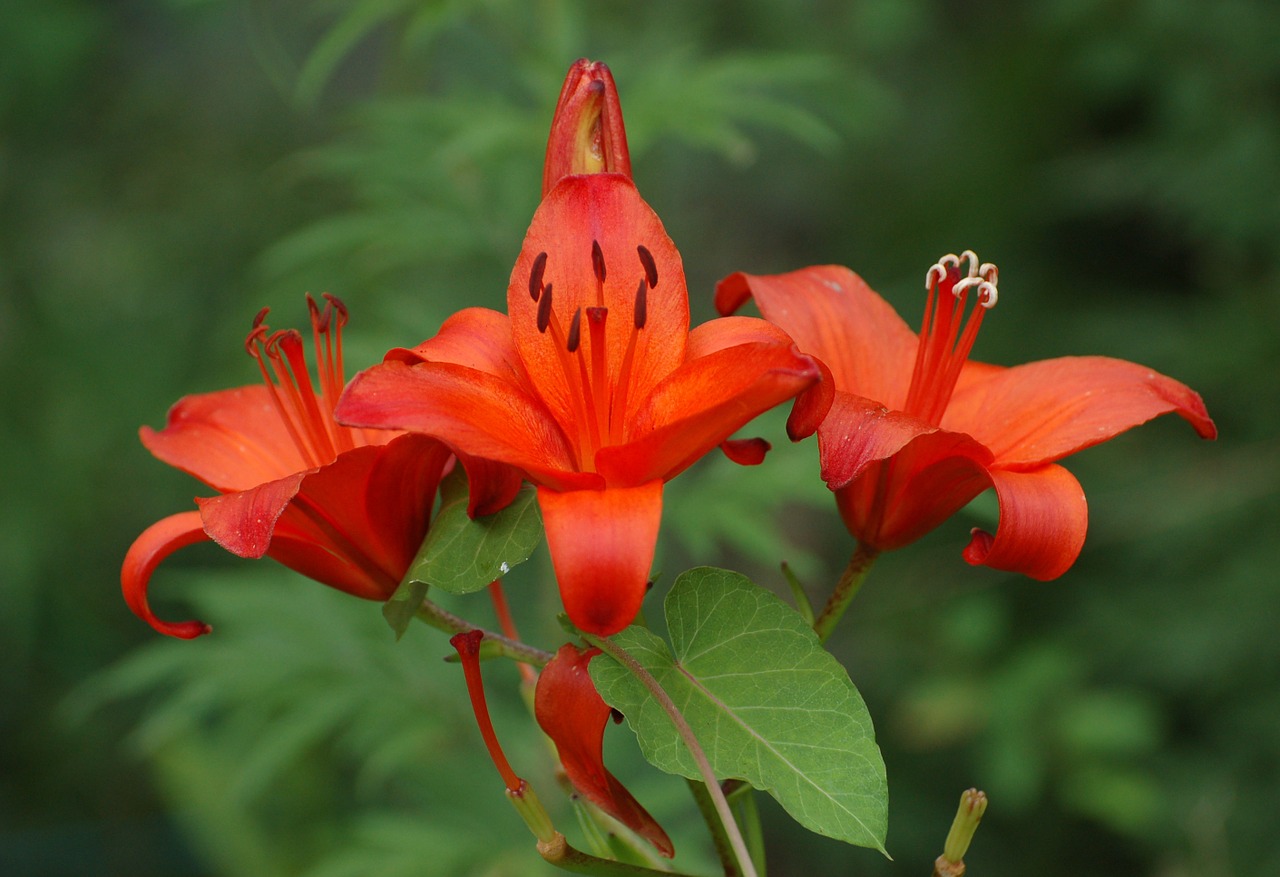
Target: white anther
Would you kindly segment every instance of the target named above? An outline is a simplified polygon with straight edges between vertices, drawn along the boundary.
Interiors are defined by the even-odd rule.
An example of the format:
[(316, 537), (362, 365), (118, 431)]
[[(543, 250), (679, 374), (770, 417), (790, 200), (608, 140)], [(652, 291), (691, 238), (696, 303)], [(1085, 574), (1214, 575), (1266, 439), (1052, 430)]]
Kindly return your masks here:
[(967, 277), (972, 278), (978, 276), (979, 260), (975, 253), (971, 250), (966, 249), (962, 253), (957, 261), (957, 268), (960, 262), (968, 260), (969, 266), (967, 270)]
[(993, 285), (998, 282), (998, 267), (992, 263), (983, 263), (979, 269), (978, 274)]
[(986, 280), (979, 277), (969, 277), (957, 282), (953, 289), (953, 293), (957, 298), (971, 289), (975, 289), (976, 303), (980, 306), (989, 309), (995, 305), (998, 298), (998, 290), (995, 282), (991, 280)]

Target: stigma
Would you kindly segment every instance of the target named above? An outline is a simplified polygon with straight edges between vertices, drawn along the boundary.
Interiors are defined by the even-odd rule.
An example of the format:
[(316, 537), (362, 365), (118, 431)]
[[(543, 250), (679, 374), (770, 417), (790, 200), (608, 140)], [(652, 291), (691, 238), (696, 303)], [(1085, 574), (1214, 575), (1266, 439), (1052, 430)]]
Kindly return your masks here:
[(348, 318), (347, 309), (337, 297), (324, 293), (322, 308), (309, 293), (307, 299), (316, 365), (316, 381), (312, 381), (306, 358), (303, 335), (295, 329), (272, 330), (264, 323), (270, 309), (263, 308), (255, 317), (245, 341), (246, 350), (257, 362), (275, 410), (307, 467), (316, 468), (332, 462), (342, 452), (361, 444), (353, 430), (338, 424), (334, 417), (334, 411), (344, 385), (344, 372), (341, 331)]
[(616, 250), (609, 261), (598, 238), (580, 253), (537, 253), (531, 265), (528, 287), (531, 298), (537, 302), (536, 326), (554, 348), (569, 392), (572, 422), (564, 425), (572, 437), (579, 471), (594, 471), (594, 454), (599, 448), (626, 442), (627, 409), (631, 388), (637, 342), (648, 321), (648, 296), (660, 281), (655, 258), (643, 243), (633, 247), (634, 258), (618, 263)]
[(903, 411), (935, 426), (939, 425), (976, 339), (983, 317), (998, 301), (998, 268), (992, 263), (981, 263), (973, 250), (965, 250), (958, 256), (951, 254), (944, 256), (926, 272), (925, 285), (927, 298), (910, 385)]

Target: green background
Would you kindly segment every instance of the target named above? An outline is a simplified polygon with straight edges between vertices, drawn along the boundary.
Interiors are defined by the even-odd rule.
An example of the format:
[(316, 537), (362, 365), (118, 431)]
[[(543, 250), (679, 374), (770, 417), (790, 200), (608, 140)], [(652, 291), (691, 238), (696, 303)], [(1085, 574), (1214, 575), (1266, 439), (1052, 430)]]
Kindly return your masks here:
[[(218, 630), (197, 643), (162, 641), (125, 609), (116, 581), (128, 544), (150, 522), (187, 507), (200, 486), (148, 457), (135, 435), (182, 395), (251, 382), (256, 372), (240, 346), (254, 313), (270, 304), (276, 326), (303, 324), (303, 291), (333, 291), (349, 304), (348, 368), (432, 334), (447, 314), (471, 303), (502, 308), (506, 279), (538, 197), (545, 132), (565, 68), (579, 55), (607, 60), (620, 85), (638, 184), (683, 252), (696, 321), (708, 318), (714, 280), (736, 269), (767, 273), (824, 261), (850, 265), (917, 323), (925, 269), (943, 253), (969, 248), (1001, 267), (1001, 304), (987, 319), (974, 356), (1004, 364), (1080, 352), (1140, 361), (1199, 390), (1223, 435), (1211, 445), (1168, 417), (1067, 462), (1089, 493), (1092, 526), (1080, 562), (1053, 585), (967, 567), (958, 556), (969, 528), (995, 516), (984, 500), (917, 545), (882, 559), (832, 643), (868, 702), (889, 769), (891, 862), (802, 832), (766, 805), (772, 874), (927, 874), (963, 787), (982, 786), (993, 802), (968, 859), (972, 874), (1234, 875), (1276, 871), (1275, 804), (1280, 788), (1280, 589), (1280, 446), (1280, 8), (1268, 0), (740, 2), (279, 2), (10, 0), (0, 7), (0, 364), (4, 378), (0, 523), (0, 872), (24, 875), (402, 875), (531, 873), (536, 856), (480, 749), (443, 636), (421, 627), (395, 645), (375, 606), (204, 547), (181, 552), (156, 577), (154, 605), (165, 618), (199, 614)], [(730, 566), (779, 591), (784, 557), (820, 600), (852, 548), (818, 479), (813, 445), (786, 446), (777, 414), (758, 424), (777, 449), (763, 468), (742, 471), (716, 458), (681, 476), (668, 490), (659, 589), (692, 564)], [(682, 785), (639, 764), (625, 730), (608, 736), (619, 775), (673, 832), (685, 867), (710, 867)], [(505, 663), (488, 668), (500, 736), (550, 800), (554, 789)], [(508, 584), (527, 638), (551, 649), (559, 642), (544, 550)], [(454, 608), (486, 619), (480, 594)]]

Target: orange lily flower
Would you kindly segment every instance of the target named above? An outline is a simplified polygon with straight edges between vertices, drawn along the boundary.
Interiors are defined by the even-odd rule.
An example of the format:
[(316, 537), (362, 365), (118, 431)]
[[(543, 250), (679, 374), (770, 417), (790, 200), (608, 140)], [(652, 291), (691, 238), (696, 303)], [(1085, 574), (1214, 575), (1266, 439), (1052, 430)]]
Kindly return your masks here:
[(199, 510), (169, 515), (143, 532), (127, 551), (120, 578), (128, 607), (162, 633), (189, 640), (212, 629), (200, 621), (166, 622), (154, 616), (146, 597), (152, 573), (165, 558), (186, 545), (212, 540), (241, 558), (269, 556), (314, 580), (365, 599), (386, 600), (394, 591), (417, 553), (426, 531), (438, 484), (452, 456), (445, 446), (424, 436), (347, 428), (331, 416), (344, 382), (340, 332), (348, 314), (340, 301), (328, 295), (322, 311), (308, 295), (321, 388), (316, 392), (308, 374), (302, 337), (296, 330), (269, 331), (260, 312), (245, 345), (258, 362), (265, 380), (260, 384), (182, 398), (169, 412), (164, 430), (140, 429), (141, 442), (159, 459), (193, 475), (220, 494), (195, 500)]
[(985, 314), (997, 301), (997, 269), (967, 250), (961, 257), (946, 256), (925, 275), (928, 300), (919, 337), (860, 277), (842, 266), (818, 266), (775, 276), (732, 275), (718, 283), (715, 300), (720, 313), (732, 313), (752, 296), (765, 317), (789, 332), (801, 349), (821, 359), (834, 381), (820, 393), (809, 393), (793, 413), (794, 439), (817, 431), (822, 473), (849, 531), (871, 552), (899, 548), (925, 535), (990, 486), (996, 490), (1001, 517), (995, 535), (976, 529), (963, 553), (965, 560), (1050, 581), (1068, 570), (1081, 550), (1087, 525), (1086, 498), (1077, 480), (1056, 461), (1166, 413), (1180, 414), (1204, 439), (1217, 436), (1200, 396), (1181, 383), (1135, 363), (1097, 356), (1057, 358), (1006, 368), (967, 359)]
[[(507, 289), (508, 314), (470, 307), (448, 318), (437, 335), (412, 350), (392, 350), (382, 364), (357, 375), (338, 406), (343, 423), (420, 432), (441, 439), (458, 453), (469, 473), (473, 501), (498, 506), (512, 491), (503, 467), (534, 482), (565, 609), (576, 626), (606, 636), (631, 623), (643, 599), (659, 530), (663, 485), (760, 413), (794, 396), (818, 379), (818, 366), (772, 323), (752, 318), (717, 319), (689, 331), (688, 298), (680, 255), (627, 173), (626, 149), (616, 92), (603, 64), (577, 63), (569, 72), (549, 141), (544, 199), (534, 215)], [(725, 449), (738, 461), (758, 462), (762, 442), (728, 443)]]

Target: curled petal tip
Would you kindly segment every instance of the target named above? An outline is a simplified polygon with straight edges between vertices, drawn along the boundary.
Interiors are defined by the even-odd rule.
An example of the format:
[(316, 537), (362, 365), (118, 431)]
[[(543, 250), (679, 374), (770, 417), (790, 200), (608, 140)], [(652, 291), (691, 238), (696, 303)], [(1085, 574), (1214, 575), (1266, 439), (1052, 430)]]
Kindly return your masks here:
[(156, 617), (149, 606), (147, 593), (151, 577), (157, 566), (172, 553), (188, 545), (211, 540), (204, 530), (199, 512), (190, 511), (169, 516), (148, 527), (135, 541), (127, 552), (121, 571), (121, 585), (126, 603), (133, 612), (160, 633), (180, 639), (192, 639), (211, 632), (211, 626), (201, 621), (167, 622)]
[(745, 439), (728, 439), (721, 443), (720, 447), (725, 456), (735, 463), (745, 466), (759, 465), (763, 463), (766, 455), (772, 448), (771, 444), (763, 438), (756, 437)]

